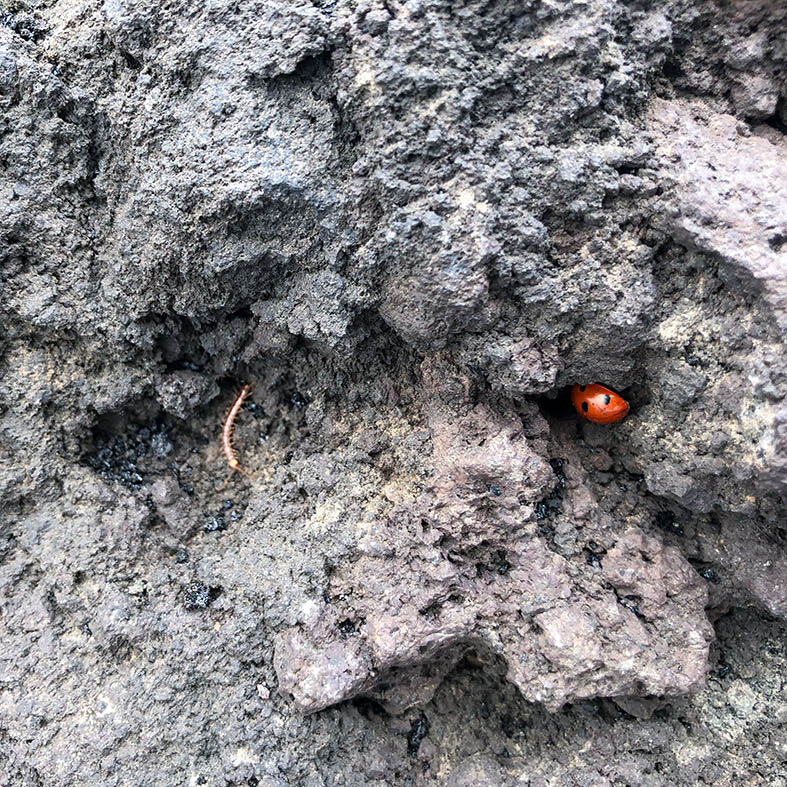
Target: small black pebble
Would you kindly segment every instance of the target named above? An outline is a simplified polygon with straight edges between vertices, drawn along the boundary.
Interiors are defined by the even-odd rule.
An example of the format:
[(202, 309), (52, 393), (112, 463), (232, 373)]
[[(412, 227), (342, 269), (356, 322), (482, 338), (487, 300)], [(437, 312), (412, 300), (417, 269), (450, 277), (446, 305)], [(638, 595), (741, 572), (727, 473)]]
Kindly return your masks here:
[(511, 567), (511, 563), (506, 558), (506, 551), (501, 549), (497, 551), (495, 560), (493, 561), (493, 565), (496, 569), (498, 574), (503, 575), (507, 574)]
[(309, 398), (297, 391), (296, 391), (291, 394), (290, 399), (291, 404), (295, 406), (296, 408), (301, 409), (305, 407), (309, 404)]
[(224, 517), (220, 516), (214, 516), (205, 521), (204, 528), (205, 532), (213, 532), (226, 530), (226, 523)]
[(412, 755), (416, 754), (424, 738), (428, 735), (429, 727), (428, 721), (425, 715), (422, 714), (412, 722), (411, 729), (408, 735), (408, 753)]
[(220, 594), (220, 588), (210, 588), (202, 583), (194, 583), (187, 588), (185, 600), (185, 605), (186, 609), (206, 609)]
[(719, 579), (717, 574), (710, 566), (701, 571), (701, 576), (707, 581), (713, 583), (718, 583)]
[(589, 549), (585, 549), (586, 564), (596, 567), (601, 567), (601, 555)]

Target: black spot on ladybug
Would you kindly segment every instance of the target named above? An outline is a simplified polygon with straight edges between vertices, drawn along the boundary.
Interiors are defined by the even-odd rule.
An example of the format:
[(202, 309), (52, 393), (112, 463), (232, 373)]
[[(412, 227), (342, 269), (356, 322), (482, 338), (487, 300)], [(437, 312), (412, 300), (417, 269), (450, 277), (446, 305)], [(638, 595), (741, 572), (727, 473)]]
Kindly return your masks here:
[(582, 407), (583, 412), (587, 413), (588, 411), (588, 405), (587, 401), (583, 401), (581, 404), (581, 409)]
[(609, 406), (611, 399), (610, 395), (606, 394), (604, 396), (604, 404)]
[(580, 385), (579, 388), (580, 392), (584, 392), (586, 388), (586, 385)]

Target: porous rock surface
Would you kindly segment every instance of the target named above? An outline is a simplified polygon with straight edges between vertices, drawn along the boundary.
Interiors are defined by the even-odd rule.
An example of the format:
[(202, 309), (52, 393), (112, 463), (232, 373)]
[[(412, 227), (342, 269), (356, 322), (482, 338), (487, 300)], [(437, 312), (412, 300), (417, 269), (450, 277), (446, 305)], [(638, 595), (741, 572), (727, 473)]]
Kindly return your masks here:
[[(0, 11), (0, 736), (0, 782), (24, 785), (564, 785), (787, 784), (787, 530), (787, 5), (762, 0), (633, 2), (389, 0), (188, 4), (18, 0)], [(568, 403), (568, 385), (600, 381), (627, 396), (632, 412), (613, 427), (579, 421)], [(222, 415), (245, 381), (254, 391), (237, 418), (233, 444), (248, 476), (227, 473), (219, 442)]]
[[(547, 496), (557, 483), (551, 468), (538, 454), (545, 453), (548, 426), (535, 409), (501, 411), (465, 397), (471, 381), (453, 376), (450, 367), (437, 363), (424, 370), (427, 422), (432, 438), (432, 456), (423, 479), (402, 479), (397, 495), (381, 517), (371, 517), (357, 544), (357, 556), (331, 573), (326, 592), (332, 600), (277, 637), (275, 663), (281, 687), (305, 710), (315, 710), (392, 680), (398, 684), (398, 670), (433, 664), (435, 657), (449, 649), (459, 653), (469, 648), (503, 657), (509, 678), (527, 698), (555, 709), (576, 698), (638, 694), (661, 695), (683, 693), (702, 684), (712, 632), (703, 612), (708, 590), (680, 552), (622, 524), (602, 565), (584, 558), (590, 541), (604, 538), (604, 527), (588, 510), (595, 501), (578, 501), (570, 489), (563, 500), (577, 515), (571, 544), (557, 544), (543, 524), (546, 518), (537, 501)], [(399, 689), (388, 703), (388, 685), (380, 697), (391, 710), (403, 710), (435, 687), (426, 680), (409, 700)]]

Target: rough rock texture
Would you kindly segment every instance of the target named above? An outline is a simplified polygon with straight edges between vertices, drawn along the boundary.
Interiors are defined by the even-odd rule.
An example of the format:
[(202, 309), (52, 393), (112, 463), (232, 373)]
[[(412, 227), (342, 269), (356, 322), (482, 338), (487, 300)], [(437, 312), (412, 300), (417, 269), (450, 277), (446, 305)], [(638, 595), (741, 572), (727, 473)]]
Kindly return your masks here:
[[(576, 503), (573, 490), (565, 496), (578, 518), (570, 523), (572, 544), (557, 544), (549, 536), (540, 502), (556, 486), (553, 471), (537, 452), (545, 452), (549, 426), (534, 408), (503, 411), (465, 397), (471, 381), (453, 376), (449, 366), (426, 362), (423, 391), (432, 398), (425, 410), (434, 452), (423, 479), (407, 479), (417, 487), (408, 496), (405, 481), (382, 518), (373, 517), (357, 543), (355, 559), (331, 572), (326, 591), (332, 603), (310, 608), (297, 628), (287, 630), (277, 637), (275, 663), (281, 688), (293, 695), (302, 710), (316, 710), (379, 685), (381, 677), (399, 684), (398, 670), (431, 663), (439, 653), (469, 649), (502, 656), (510, 679), (525, 697), (554, 709), (579, 698), (636, 694), (669, 695), (697, 689), (704, 677), (711, 630), (704, 613), (706, 585), (678, 551), (644, 535), (638, 528), (621, 526), (602, 564), (584, 559), (590, 543), (606, 537), (601, 523), (587, 518), (590, 501)], [(429, 681), (418, 686), (409, 701), (398, 690), (391, 710), (402, 710), (423, 698), (423, 688), (434, 689)]]
[[(16, 0), (0, 12), (0, 782), (14, 785), (563, 785), (787, 785), (787, 528), (787, 4), (762, 0), (632, 2), (391, 0), (187, 4)], [(602, 382), (626, 395), (632, 411), (622, 423), (604, 427), (577, 420), (566, 395), (573, 382)], [(227, 473), (219, 442), (221, 416), (244, 381), (254, 393), (237, 418), (233, 445), (251, 478)]]

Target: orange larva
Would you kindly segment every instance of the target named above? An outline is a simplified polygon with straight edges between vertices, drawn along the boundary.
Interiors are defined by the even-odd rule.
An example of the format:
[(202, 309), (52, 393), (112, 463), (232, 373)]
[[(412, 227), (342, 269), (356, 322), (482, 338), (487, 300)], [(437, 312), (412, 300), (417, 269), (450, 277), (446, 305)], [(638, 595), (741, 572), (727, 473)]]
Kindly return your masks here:
[(221, 491), (227, 484), (234, 471), (238, 471), (249, 477), (253, 476), (241, 468), (239, 462), (234, 453), (231, 441), (232, 437), (232, 430), (235, 419), (242, 406), (244, 401), (249, 395), (252, 387), (246, 383), (242, 388), (236, 397), (225, 419), (222, 430), (222, 446), (230, 471), (223, 484), (216, 491)]

